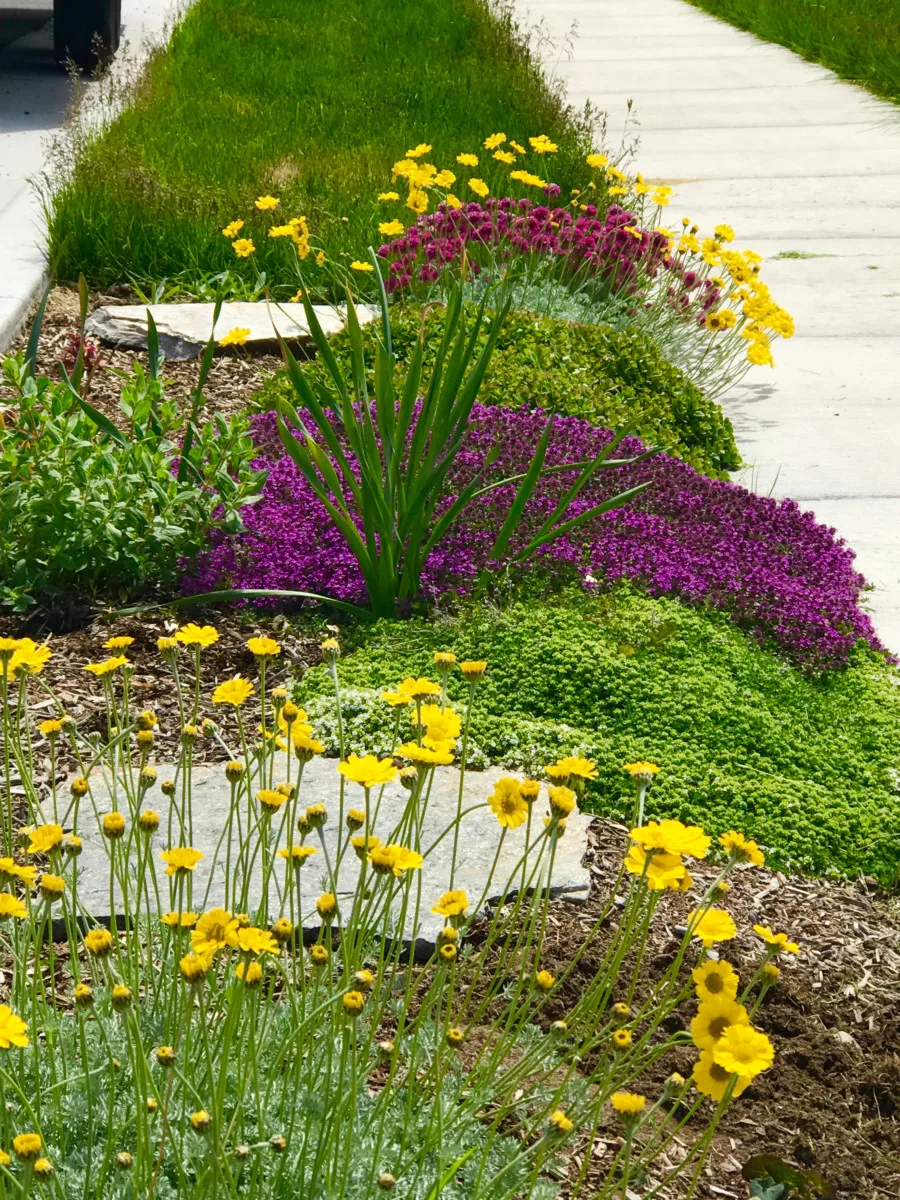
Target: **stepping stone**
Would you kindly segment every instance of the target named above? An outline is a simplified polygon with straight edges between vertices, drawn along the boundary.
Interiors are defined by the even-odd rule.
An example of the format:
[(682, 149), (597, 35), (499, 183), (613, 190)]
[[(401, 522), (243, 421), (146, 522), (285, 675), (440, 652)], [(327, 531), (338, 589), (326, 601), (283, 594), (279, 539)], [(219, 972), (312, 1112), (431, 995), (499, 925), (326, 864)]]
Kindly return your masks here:
[[(169, 909), (169, 885), (159, 853), (171, 845), (189, 844), (206, 855), (193, 872), (191, 908), (197, 911), (224, 903), (224, 848), (215, 862), (216, 848), (229, 821), (230, 787), (221, 764), (193, 769), (191, 789), (192, 835), (181, 840), (177, 815), (181, 781), (174, 800), (172, 841), (168, 836), (170, 804), (157, 785), (148, 792), (143, 805), (160, 813), (160, 826), (152, 841), (162, 906)], [(502, 832), (491, 810), (485, 806), (465, 815), (461, 823), (454, 888), (466, 889), (472, 909), (484, 895), (483, 907), (500, 898), (525, 849), (525, 825), (506, 832), (490, 887), (488, 881)], [(305, 767), (297, 812), (312, 803), (324, 803), (328, 814), (326, 825), (308, 835), (304, 844), (318, 848), (299, 871), (301, 911), (305, 928), (316, 929), (321, 924), (315, 910), (316, 896), (328, 889), (326, 859), (336, 862), (339, 833), (343, 842), (347, 832), (339, 823), (339, 777), (336, 760), (315, 759)], [(78, 827), (85, 846), (79, 859), (78, 900), (98, 920), (110, 919), (108, 842), (103, 837), (86, 801)], [(590, 892), (590, 872), (583, 864), (591, 815), (577, 812), (568, 817), (566, 832), (558, 842), (551, 881), (551, 894), (584, 901)], [(449, 883), (453, 838), (451, 831), (426, 858), (421, 871), (421, 910), (418, 922), (417, 953), (430, 947), (445, 920), (429, 911)], [(425, 852), (456, 816), (459, 775), (457, 768), (438, 768), (422, 816), (421, 846)], [(392, 836), (410, 797), (397, 781), (386, 786), (376, 814), (378, 791), (372, 791), (372, 832), (386, 842), (403, 838)], [(497, 779), (509, 772), (496, 768), (467, 772), (463, 792), (463, 810), (486, 801)], [(338, 901), (346, 906), (356, 888), (361, 864), (351, 846), (344, 854), (338, 876)], [(277, 858), (269, 888), (269, 918), (290, 914), (282, 904), (286, 867), (285, 861)], [(113, 808), (108, 782), (95, 773), (90, 781), (100, 817)], [(272, 817), (273, 849), (286, 845), (290, 801)], [(248, 913), (255, 913), (262, 897), (262, 868), (258, 855), (251, 881)], [(364, 807), (363, 788), (347, 783), (344, 810)], [(541, 829), (548, 806), (545, 794), (534, 805), (532, 840)], [(412, 940), (413, 916), (408, 914), (402, 932), (405, 941)], [(159, 766), (159, 780), (175, 779), (175, 768)], [(124, 846), (133, 826), (122, 790), (120, 805), (129, 825)], [(410, 908), (415, 906), (418, 872), (413, 872)], [(246, 829), (246, 791), (240, 804)], [(527, 874), (536, 861), (536, 849), (530, 857)], [(547, 847), (542, 868), (545, 872), (550, 853)], [(121, 911), (121, 898), (116, 885), (116, 902)]]
[[(108, 306), (97, 308), (85, 323), (85, 333), (112, 346), (147, 350), (147, 315), (148, 307), (156, 324), (162, 356), (171, 360), (186, 360), (199, 357), (207, 343), (212, 329), (215, 305), (211, 303), (167, 304)], [(271, 347), (276, 341), (275, 329), (289, 343), (310, 343), (311, 338), (303, 305), (299, 303), (271, 304), (264, 302), (235, 302), (223, 304), (215, 329), (217, 342), (235, 328), (249, 330), (245, 348)], [(339, 332), (345, 325), (344, 306), (314, 305), (314, 311), (325, 333), (329, 335)], [(361, 326), (379, 317), (379, 310), (371, 306), (359, 304), (356, 311)]]

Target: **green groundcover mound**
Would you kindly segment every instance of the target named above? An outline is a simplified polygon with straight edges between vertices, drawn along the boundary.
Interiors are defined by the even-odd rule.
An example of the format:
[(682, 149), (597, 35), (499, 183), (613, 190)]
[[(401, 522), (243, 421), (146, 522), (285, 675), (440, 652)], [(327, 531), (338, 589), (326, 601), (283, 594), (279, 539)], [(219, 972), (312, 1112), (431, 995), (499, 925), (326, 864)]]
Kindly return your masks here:
[[(521, 311), (508, 314), (479, 394), (479, 403), (536, 406), (611, 428), (622, 427), (707, 474), (723, 478), (742, 464), (730, 422), (717, 403), (705, 396), (680, 370), (668, 363), (651, 340), (635, 329), (615, 330), (605, 325), (586, 325)], [(427, 366), (434, 362), (443, 332), (443, 311), (402, 304), (391, 311), (392, 344), (402, 372), (424, 328), (424, 360)], [(294, 398), (286, 372), (270, 377), (255, 400), (261, 408), (273, 407), (278, 394)], [(349, 335), (342, 332), (330, 340), (335, 354), (350, 377)], [(367, 364), (374, 364), (376, 340), (382, 336), (380, 321), (363, 328)], [(317, 358), (303, 366), (310, 376), (330, 384), (326, 366)], [(467, 321), (473, 324), (478, 305), (466, 304)]]
[[(735, 826), (758, 839), (775, 865), (822, 874), (871, 874), (887, 885), (896, 880), (900, 862), (900, 792), (896, 768), (900, 738), (900, 705), (896, 671), (870, 650), (857, 650), (850, 667), (811, 679), (752, 642), (722, 615), (691, 611), (670, 600), (646, 598), (623, 586), (608, 595), (519, 601), (503, 609), (473, 606), (452, 617), (383, 622), (347, 631), (338, 673), (345, 692), (346, 751), (390, 751), (395, 714), (379, 697), (380, 690), (411, 674), (433, 674), (432, 655), (437, 649), (489, 661), (488, 675), (476, 692), (472, 723), (472, 760), (479, 765), (500, 763), (534, 772), (564, 753), (580, 752), (597, 760), (599, 775), (583, 801), (589, 811), (624, 817), (633, 801), (623, 763), (647, 758), (662, 767), (650, 796), (648, 814), (700, 822), (713, 834)], [(338, 748), (331, 676), (317, 666), (300, 678), (296, 692), (332, 753)], [(457, 707), (464, 707), (467, 686), (457, 674), (449, 688)]]

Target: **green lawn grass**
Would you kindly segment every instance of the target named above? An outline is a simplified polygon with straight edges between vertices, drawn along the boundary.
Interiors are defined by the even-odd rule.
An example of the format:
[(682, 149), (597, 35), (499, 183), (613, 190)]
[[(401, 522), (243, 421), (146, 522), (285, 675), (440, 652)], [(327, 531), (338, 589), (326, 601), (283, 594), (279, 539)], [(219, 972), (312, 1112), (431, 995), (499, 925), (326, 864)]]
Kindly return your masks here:
[(843, 77), (864, 86), (879, 95), (895, 101), (900, 100), (900, 0), (688, 0), (694, 5), (761, 38), (778, 43), (807, 58), (827, 66)]
[(127, 278), (197, 277), (228, 269), (255, 274), (247, 261), (238, 260), (218, 229), (236, 217), (244, 218), (258, 248), (257, 259), (270, 278), (288, 276), (286, 242), (265, 239), (271, 214), (254, 214), (253, 200), (262, 193), (281, 197), (278, 216), (308, 215), (314, 240), (333, 258), (345, 253), (358, 258), (377, 234), (376, 222), (393, 216), (375, 197), (390, 184), (390, 165), (421, 141), (434, 144), (426, 159), (460, 173), (462, 189), (467, 173), (454, 162), (458, 152), (478, 152), (490, 164), (481, 142), (498, 130), (520, 141), (543, 132), (559, 144), (552, 176), (563, 185), (581, 176), (583, 131), (544, 76), (512, 21), (492, 0), (206, 0), (200, 0), (176, 30), (168, 50), (151, 63), (132, 106), (100, 137), (84, 147), (72, 182), (57, 193), (50, 222), (51, 260), (60, 278), (71, 281), (82, 271), (95, 286)]
[[(724, 615), (690, 610), (671, 598), (652, 599), (622, 585), (608, 595), (589, 598), (579, 595), (515, 601), (503, 609), (476, 604), (435, 620), (384, 621), (346, 630), (338, 675), (348, 690), (344, 724), (351, 751), (389, 753), (395, 716), (378, 694), (408, 675), (433, 675), (432, 654), (439, 649), (489, 661), (488, 675), (477, 691), (471, 738), (475, 760), (538, 771), (564, 753), (584, 753), (597, 760), (599, 777), (584, 799), (587, 810), (626, 818), (632, 802), (622, 764), (647, 759), (662, 767), (651, 794), (647, 815), (697, 821), (715, 835), (735, 826), (759, 840), (777, 866), (826, 874), (873, 873), (889, 884), (900, 871), (900, 805), (896, 773), (900, 735), (900, 694), (895, 684), (896, 670), (871, 651), (858, 650), (850, 667), (809, 678), (753, 642)], [(336, 753), (333, 689), (327, 669), (316, 666), (300, 680), (297, 694), (318, 734)], [(466, 686), (457, 674), (450, 688), (455, 705), (463, 706)]]

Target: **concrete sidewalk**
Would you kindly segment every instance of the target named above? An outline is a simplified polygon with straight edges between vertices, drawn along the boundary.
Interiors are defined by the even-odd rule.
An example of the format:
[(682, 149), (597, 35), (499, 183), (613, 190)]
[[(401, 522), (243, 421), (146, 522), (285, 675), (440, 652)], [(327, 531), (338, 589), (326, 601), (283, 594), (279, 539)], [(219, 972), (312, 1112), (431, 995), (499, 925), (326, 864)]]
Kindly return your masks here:
[[(747, 467), (738, 480), (754, 490), (793, 498), (841, 533), (858, 553), (858, 567), (876, 587), (869, 604), (881, 637), (892, 650), (900, 650), (900, 252), (900, 109), (836, 78), (831, 72), (719, 21), (676, 0), (516, 0), (529, 25), (542, 19), (546, 32), (561, 43), (577, 21), (571, 56), (545, 46), (545, 61), (566, 83), (570, 101), (579, 107), (587, 100), (608, 113), (610, 145), (626, 130), (627, 102), (633, 100), (631, 131), (639, 134), (638, 167), (647, 178), (669, 182), (677, 191), (664, 223), (677, 225), (688, 215), (708, 234), (716, 223), (727, 222), (736, 230), (738, 248), (751, 247), (766, 257), (763, 274), (775, 297), (796, 319), (797, 336), (774, 344), (776, 369), (756, 368), (723, 399)], [(771, 261), (774, 255), (807, 255)]]
[[(28, 32), (9, 41), (0, 33), (0, 220), (5, 238), (0, 277), (0, 350), (9, 345), (46, 283), (45, 219), (34, 184), (45, 166), (48, 139), (62, 126), (72, 95), (72, 83), (53, 61), (52, 0), (16, 0), (14, 19), (6, 26), (10, 33)], [(177, 0), (122, 0), (123, 43), (112, 70), (134, 70), (153, 44), (158, 43), (176, 11), (185, 6)], [(90, 84), (85, 99), (88, 104), (100, 105), (100, 87)]]

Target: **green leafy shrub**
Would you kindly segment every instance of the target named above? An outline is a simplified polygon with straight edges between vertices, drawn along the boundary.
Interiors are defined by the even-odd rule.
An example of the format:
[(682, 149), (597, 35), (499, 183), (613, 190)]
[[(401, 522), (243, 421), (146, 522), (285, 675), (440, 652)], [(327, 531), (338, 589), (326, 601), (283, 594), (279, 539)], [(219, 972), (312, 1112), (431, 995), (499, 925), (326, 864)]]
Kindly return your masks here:
[[(671, 600), (645, 598), (622, 586), (607, 596), (518, 602), (503, 610), (472, 607), (451, 619), (386, 622), (358, 630), (358, 646), (338, 664), (342, 683), (351, 691), (349, 734), (359, 747), (390, 749), (394, 716), (379, 699), (379, 690), (410, 674), (429, 673), (433, 651), (449, 648), (461, 657), (487, 658), (490, 672), (480, 690), (472, 731), (476, 761), (537, 770), (563, 753), (583, 753), (598, 760), (599, 778), (587, 795), (590, 810), (625, 817), (630, 799), (623, 763), (647, 758), (663, 767), (651, 791), (649, 816), (675, 815), (717, 833), (731, 827), (751, 829), (778, 864), (820, 873), (868, 872), (890, 880), (900, 864), (900, 805), (896, 773), (900, 712), (894, 669), (869, 650), (858, 650), (850, 668), (810, 679), (750, 641), (723, 616), (692, 611)], [(329, 677), (317, 667), (300, 680), (297, 695), (315, 717), (319, 732), (329, 738)], [(458, 678), (450, 691), (460, 704), (466, 688)]]
[[(577, 324), (515, 311), (505, 321), (479, 394), (481, 404), (541, 406), (555, 412), (581, 417), (603, 427), (629, 426), (635, 434), (677, 456), (702, 471), (719, 477), (741, 465), (730, 422), (716, 403), (704, 397), (679, 370), (668, 363), (647, 337), (633, 330), (616, 330), (603, 326)], [(391, 309), (392, 345), (401, 369), (411, 359), (422, 323), (421, 309), (411, 304)], [(423, 360), (426, 368), (434, 363), (444, 326), (440, 312), (429, 308), (425, 313)], [(256, 400), (263, 407), (274, 407), (278, 396), (290, 396), (293, 390), (285, 373), (271, 378)], [(348, 333), (337, 334), (330, 342), (341, 366), (349, 371), (350, 349)], [(373, 363), (379, 327), (373, 324), (363, 330), (367, 362)], [(303, 368), (313, 379), (328, 380), (326, 365), (316, 358)], [(477, 306), (467, 305), (469, 321)]]
[(135, 365), (134, 374), (123, 379), (120, 402), (121, 420), (118, 427), (79, 398), (73, 388), (45, 377), (33, 378), (22, 355), (4, 360), (1, 377), (16, 399), (0, 432), (0, 602), (18, 612), (52, 599), (60, 616), (63, 606), (103, 596), (119, 600), (149, 584), (168, 584), (174, 580), (179, 559), (197, 552), (212, 526), (240, 529), (239, 510), (260, 491), (265, 473), (249, 469), (254, 450), (244, 416), (225, 421), (220, 415), (195, 427), (184, 476), (180, 481), (173, 467), (188, 425), (174, 401), (166, 400), (162, 383)]

